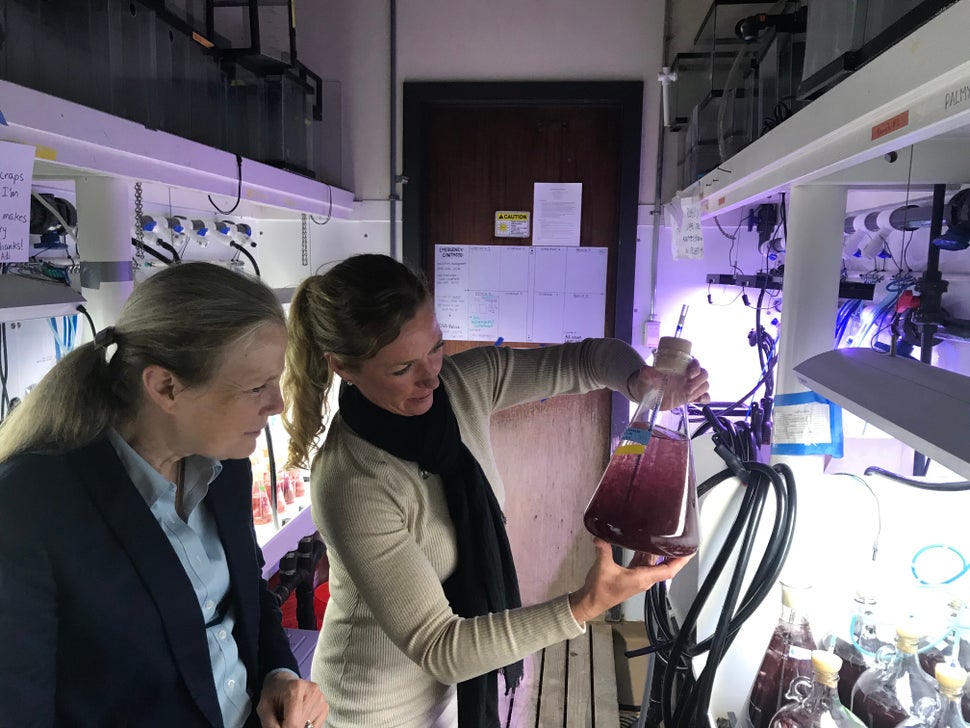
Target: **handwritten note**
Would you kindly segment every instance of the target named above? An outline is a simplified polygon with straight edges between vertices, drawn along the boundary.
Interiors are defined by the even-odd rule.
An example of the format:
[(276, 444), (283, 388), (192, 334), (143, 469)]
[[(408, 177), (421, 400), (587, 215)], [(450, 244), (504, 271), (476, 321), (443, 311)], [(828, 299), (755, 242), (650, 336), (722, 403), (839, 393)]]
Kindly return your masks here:
[(704, 258), (704, 243), (701, 224), (700, 206), (697, 200), (692, 198), (681, 199), (682, 217), (679, 225), (675, 226), (673, 233), (672, 250), (673, 260), (700, 259)]
[(29, 257), (29, 226), (32, 177), (35, 150), (33, 146), (0, 141), (0, 263), (17, 262), (26, 262)]

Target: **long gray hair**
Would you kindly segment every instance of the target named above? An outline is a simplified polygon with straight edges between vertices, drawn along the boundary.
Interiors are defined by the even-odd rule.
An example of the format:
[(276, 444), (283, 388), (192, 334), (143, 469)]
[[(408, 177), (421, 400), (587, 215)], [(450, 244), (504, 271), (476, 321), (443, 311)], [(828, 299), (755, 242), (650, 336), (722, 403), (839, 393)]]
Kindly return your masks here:
[(267, 322), (285, 326), (285, 315), (274, 292), (257, 279), (209, 263), (191, 262), (166, 268), (137, 286), (125, 304), (108, 338), (118, 346), (109, 362), (106, 347), (92, 342), (81, 345), (58, 362), (0, 426), (0, 462), (25, 452), (66, 452), (92, 442), (132, 418), (143, 402), (142, 373), (147, 366), (157, 365), (169, 370), (188, 386), (206, 385), (220, 366), (226, 349)]

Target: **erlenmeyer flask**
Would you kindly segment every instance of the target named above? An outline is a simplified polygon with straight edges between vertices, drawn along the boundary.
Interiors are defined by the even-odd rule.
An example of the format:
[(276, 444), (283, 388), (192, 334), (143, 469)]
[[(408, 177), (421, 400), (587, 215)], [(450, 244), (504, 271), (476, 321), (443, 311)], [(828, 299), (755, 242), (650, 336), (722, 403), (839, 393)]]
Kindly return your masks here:
[(652, 390), (644, 397), (623, 435), (585, 511), (584, 522), (590, 532), (611, 543), (633, 550), (671, 557), (687, 556), (695, 552), (699, 544), (699, 532), (697, 522), (697, 498), (686, 403), (661, 412), (660, 407), (666, 393), (669, 401), (684, 402), (684, 375), (691, 360), (689, 340), (673, 337), (661, 337), (652, 367), (665, 375), (663, 386)]
[(782, 595), (782, 612), (773, 633), (752, 686), (750, 694), (739, 720), (739, 726), (746, 728), (767, 728), (776, 712), (789, 701), (787, 693), (793, 681), (799, 677), (810, 677), (813, 673), (811, 658), (815, 645), (805, 607), (808, 588), (781, 583)]
[(770, 728), (853, 728), (865, 726), (862, 722), (847, 709), (840, 700), (837, 689), (842, 661), (837, 655), (823, 650), (817, 650), (812, 653), (813, 678), (799, 677), (794, 679), (787, 693), (788, 698), (795, 701), (784, 706), (777, 711), (771, 721)]

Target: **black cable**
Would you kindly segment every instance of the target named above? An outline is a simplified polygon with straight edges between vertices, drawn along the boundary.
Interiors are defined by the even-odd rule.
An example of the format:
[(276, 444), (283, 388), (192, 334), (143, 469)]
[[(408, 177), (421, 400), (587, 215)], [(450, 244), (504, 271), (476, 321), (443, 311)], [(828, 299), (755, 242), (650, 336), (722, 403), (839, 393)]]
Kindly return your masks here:
[(163, 255), (158, 251), (143, 242), (139, 242), (136, 238), (131, 238), (131, 243), (136, 249), (140, 249), (167, 265), (173, 264), (173, 260)]
[(261, 276), (259, 267), (254, 257), (242, 245), (230, 240), (229, 245), (244, 254), (249, 260), (254, 270), (257, 277)]
[(237, 198), (234, 205), (229, 210), (225, 211), (219, 208), (210, 195), (208, 197), (210, 203), (216, 211), (224, 215), (228, 215), (234, 212), (240, 203), (241, 199), (242, 171), (242, 157), (237, 152), (236, 156), (237, 166)]
[[(663, 724), (671, 728), (688, 728), (706, 723), (715, 672), (744, 622), (752, 615), (774, 586), (787, 557), (793, 537), (797, 504), (793, 472), (784, 465), (769, 466), (749, 460), (741, 461), (738, 454), (752, 450), (751, 433), (745, 422), (734, 424), (705, 408), (705, 415), (714, 433), (715, 450), (730, 467), (698, 486), (699, 498), (733, 475), (740, 477), (746, 486), (738, 513), (676, 636), (652, 644), (647, 649), (630, 654), (655, 653), (654, 673), (647, 708), (654, 712), (654, 701), (659, 699)], [(741, 544), (717, 627), (711, 636), (697, 643), (695, 634), (697, 618), (734, 550)], [(740, 598), (741, 585), (750, 560), (751, 552), (766, 501), (773, 490), (775, 497), (775, 517), (765, 551), (755, 569), (746, 593)], [(655, 585), (645, 600), (645, 610), (650, 610), (649, 623), (654, 628), (662, 624), (666, 606), (660, 598), (660, 585)], [(706, 666), (699, 676), (678, 690), (675, 685), (686, 667), (686, 678), (692, 678), (690, 658), (708, 651)]]
[(323, 222), (317, 221), (315, 217), (311, 214), (309, 215), (309, 219), (316, 224), (322, 226), (330, 222), (332, 217), (333, 195), (331, 185), (327, 184), (328, 194), (328, 210), (326, 218)]
[(181, 262), (181, 257), (179, 253), (175, 247), (170, 243), (159, 238), (156, 243), (161, 246), (165, 250), (172, 254), (172, 260), (175, 262)]
[(275, 529), (278, 530), (280, 526), (278, 518), (278, 504), (276, 475), (275, 458), (273, 448), (271, 432), (268, 422), (264, 429), (267, 445), (268, 464), (269, 470), (270, 488), (270, 492), (269, 496), (272, 508), (273, 524)]
[(93, 342), (97, 334), (97, 330), (92, 317), (86, 308), (83, 304), (79, 304), (76, 309), (79, 313), (83, 314), (87, 321), (91, 330), (92, 340)]
[(970, 481), (962, 481), (935, 483), (931, 483), (915, 480), (886, 470), (880, 467), (874, 466), (869, 466), (864, 470), (864, 475), (868, 475), (877, 474), (890, 479), (907, 485), (915, 488), (932, 491), (947, 492), (957, 492), (970, 490)]
[(10, 400), (7, 387), (8, 377), (9, 363), (7, 343), (7, 334), (6, 323), (0, 323), (0, 421), (6, 418), (10, 407)]

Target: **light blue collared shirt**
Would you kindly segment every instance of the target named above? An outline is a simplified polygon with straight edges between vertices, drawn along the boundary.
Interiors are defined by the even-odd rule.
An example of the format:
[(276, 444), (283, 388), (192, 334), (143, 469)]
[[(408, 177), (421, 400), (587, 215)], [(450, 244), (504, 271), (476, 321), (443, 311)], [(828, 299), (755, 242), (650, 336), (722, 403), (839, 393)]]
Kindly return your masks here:
[(247, 691), (247, 670), (240, 657), (234, 635), (235, 609), (231, 604), (220, 621), (217, 611), (221, 602), (229, 592), (230, 582), (227, 560), (215, 521), (207, 508), (198, 507), (205, 497), (210, 484), (222, 471), (220, 461), (197, 455), (184, 458), (183, 509), (187, 520), (183, 521), (176, 509), (176, 485), (163, 477), (114, 431), (109, 431), (108, 437), (134, 484), (164, 532), (191, 582), (206, 626), (206, 634), (213, 677), (225, 728), (241, 728), (251, 712), (251, 701)]

